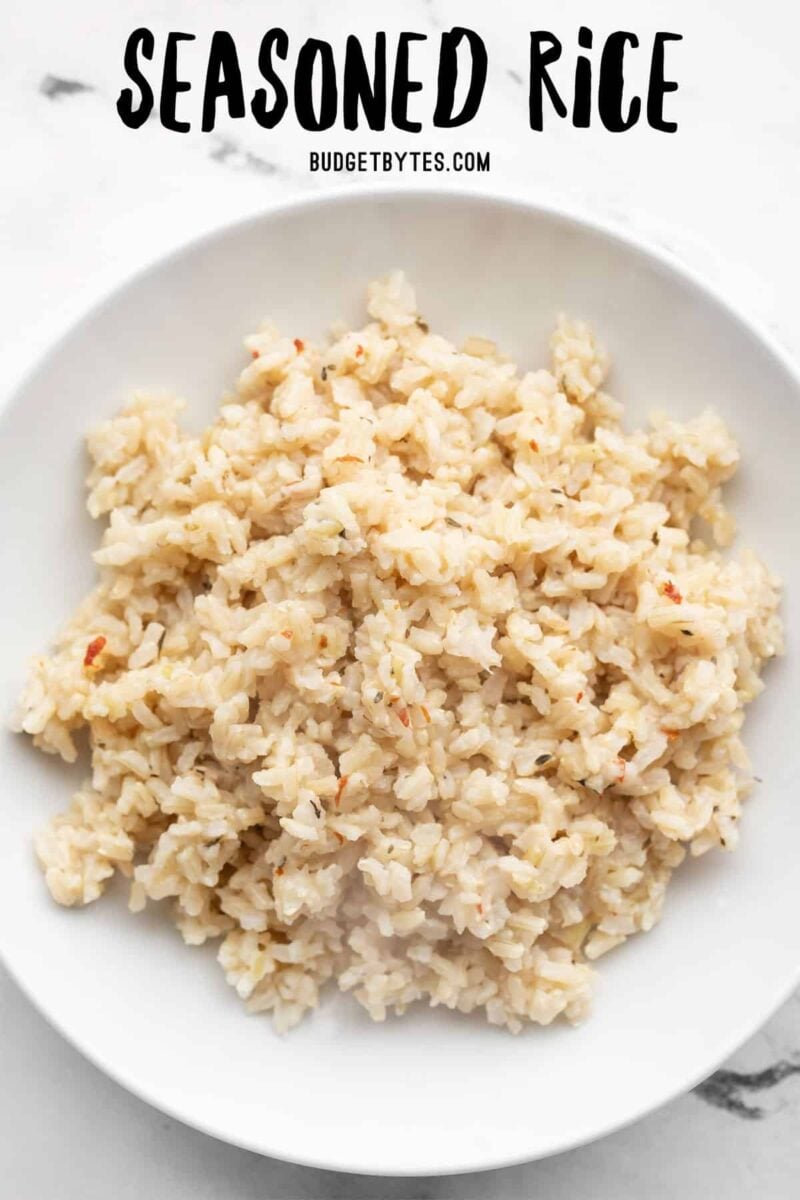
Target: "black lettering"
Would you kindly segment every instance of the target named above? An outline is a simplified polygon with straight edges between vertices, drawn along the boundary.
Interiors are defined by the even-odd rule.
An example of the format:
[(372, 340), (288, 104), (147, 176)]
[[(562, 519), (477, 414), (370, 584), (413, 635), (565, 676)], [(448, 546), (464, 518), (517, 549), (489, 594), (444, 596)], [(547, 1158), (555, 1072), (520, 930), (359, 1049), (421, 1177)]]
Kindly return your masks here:
[(653, 50), (647, 100), (647, 119), (650, 126), (659, 131), (674, 133), (678, 127), (677, 122), (665, 121), (663, 115), (663, 101), (665, 93), (679, 90), (677, 82), (664, 80), (664, 46), (667, 41), (682, 41), (682, 35), (666, 32), (657, 32), (655, 36)]
[[(335, 123), (338, 107), (338, 97), (335, 62), (331, 45), (327, 42), (311, 38), (304, 43), (298, 55), (294, 86), (294, 100), (297, 119), (303, 128), (310, 131), (321, 131), (329, 128)], [(315, 65), (318, 58), (321, 70), (319, 116), (314, 112), (313, 85)]]
[(160, 102), (160, 120), (166, 129), (177, 132), (189, 132), (191, 126), (189, 122), (178, 121), (176, 117), (176, 100), (179, 93), (190, 90), (191, 83), (177, 78), (177, 50), (179, 42), (195, 40), (195, 35), (171, 31), (167, 36), (164, 61)]
[(352, 130), (358, 129), (358, 109), (360, 103), (370, 130), (385, 130), (387, 98), (386, 67), (386, 32), (377, 32), (375, 39), (374, 66), (371, 80), (359, 38), (349, 34), (346, 43), (343, 88), (343, 116), (345, 129)]
[[(567, 109), (549, 75), (548, 66), (559, 59), (562, 47), (558, 39), (550, 33), (543, 31), (532, 31), (530, 37), (530, 64), (529, 119), (532, 130), (543, 131), (543, 87), (546, 91), (558, 116), (564, 118), (567, 114)], [(543, 49), (544, 42), (548, 43), (548, 49)]]
[(409, 46), (412, 41), (427, 41), (427, 35), (410, 32), (403, 32), (399, 34), (392, 94), (391, 109), (392, 122), (397, 129), (417, 133), (422, 129), (422, 123), (408, 119), (408, 100), (410, 93), (422, 90), (423, 83), (409, 79)]
[(223, 31), (215, 31), (211, 38), (204, 90), (201, 127), (203, 132), (213, 131), (216, 120), (216, 103), (219, 98), (226, 97), (229, 118), (239, 119), (245, 117), (245, 104), (241, 73), (235, 43), (230, 33)]
[(311, 151), (309, 155), (309, 168), (311, 172), (316, 172), (319, 168), (319, 153), (315, 151)]
[[(434, 127), (451, 128), (466, 124), (473, 119), (478, 111), (486, 83), (488, 58), (484, 42), (475, 32), (462, 27), (455, 27), (450, 31), (442, 34), (438, 72), (437, 99), (433, 120)], [(458, 47), (465, 37), (468, 41), (471, 57), (471, 72), (469, 88), (461, 112), (457, 115), (453, 114), (458, 73)]]
[(622, 108), (624, 85), (624, 56), (627, 42), (635, 49), (639, 44), (638, 37), (631, 32), (617, 31), (608, 37), (601, 56), (598, 96), (598, 108), (603, 125), (611, 132), (623, 132), (632, 127), (638, 120), (641, 109), (641, 101), (637, 96), (631, 99), (627, 117), (622, 116)]
[(284, 61), (288, 56), (289, 40), (286, 31), (280, 28), (273, 28), (266, 33), (261, 41), (258, 58), (259, 72), (275, 93), (275, 98), (271, 107), (267, 107), (267, 92), (265, 88), (259, 88), (254, 93), (251, 104), (251, 111), (259, 125), (267, 129), (275, 127), (285, 114), (288, 104), (288, 98), (285, 86), (273, 69), (272, 59), (273, 51)]
[[(576, 64), (572, 122), (575, 127), (586, 128), (590, 126), (591, 115), (592, 75), (591, 61), (587, 55), (579, 55)], [(593, 35), (591, 30), (585, 26), (580, 28), (578, 36), (578, 42), (580, 47), (587, 50), (591, 50), (593, 43)]]
[(120, 92), (116, 105), (119, 116), (127, 127), (134, 129), (139, 128), (148, 118), (153, 109), (154, 99), (152, 88), (139, 68), (139, 52), (146, 60), (152, 60), (154, 52), (154, 38), (152, 30), (142, 27), (133, 31), (126, 42), (123, 63), (127, 76), (138, 88), (141, 95), (138, 107), (133, 108), (133, 89), (124, 87)]

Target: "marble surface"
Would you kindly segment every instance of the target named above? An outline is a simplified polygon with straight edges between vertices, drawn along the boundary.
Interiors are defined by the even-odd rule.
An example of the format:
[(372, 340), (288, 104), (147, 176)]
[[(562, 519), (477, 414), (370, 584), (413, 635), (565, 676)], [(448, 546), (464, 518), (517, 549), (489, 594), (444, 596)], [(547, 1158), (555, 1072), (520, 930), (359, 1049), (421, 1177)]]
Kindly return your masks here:
[[(437, 183), (436, 176), (311, 176), (307, 170), (308, 149), (470, 148), (491, 150), (491, 174), (458, 176), (458, 186), (519, 192), (603, 216), (670, 250), (765, 326), (799, 360), (800, 332), (795, 319), (796, 213), (800, 195), (800, 89), (793, 52), (800, 34), (800, 12), (784, 0), (761, 0), (757, 22), (746, 0), (649, 0), (607, 0), (591, 9), (572, 0), (539, 0), (534, 10), (522, 0), (495, 0), (490, 9), (476, 0), (340, 0), (334, 7), (315, 0), (210, 0), (201, 7), (189, 0), (84, 0), (76, 7), (45, 0), (13, 0), (4, 8), (0, 130), (4, 172), (0, 196), (2, 389), (59, 328), (127, 273), (216, 224), (324, 186)], [(427, 1180), (364, 1179), (292, 1167), (221, 1145), (153, 1111), (101, 1075), (50, 1030), (5, 974), (0, 975), (0, 1191), (19, 1200), (157, 1196), (172, 1200), (284, 1200), (297, 1197), (528, 1197), (704, 1197), (712, 1190), (734, 1200), (756, 1194), (777, 1200), (796, 1195), (800, 1161), (800, 995), (795, 995), (737, 1055), (701, 1087), (639, 1123), (598, 1143), (537, 1164), (479, 1175)], [(211, 134), (171, 135), (151, 121), (137, 133), (122, 128), (114, 108), (126, 35), (137, 25), (197, 32), (197, 58), (186, 60), (195, 79), (210, 30), (229, 28), (241, 47), (254, 46), (267, 25), (284, 25), (295, 44), (310, 34), (336, 39), (345, 31), (414, 29), (434, 36), (457, 21), (480, 31), (490, 52), (490, 76), (482, 112), (466, 130), (408, 137), (331, 133), (315, 138), (285, 123), (269, 133), (249, 122), (223, 123)], [(681, 88), (668, 104), (681, 128), (669, 138), (640, 127), (623, 136), (550, 124), (540, 136), (526, 129), (526, 36), (534, 21), (573, 45), (577, 26), (588, 18), (597, 32), (633, 28), (645, 39), (657, 27), (685, 36), (669, 59)], [(193, 93), (188, 106), (198, 124), (199, 101)], [(428, 79), (434, 58), (426, 51), (422, 72)]]

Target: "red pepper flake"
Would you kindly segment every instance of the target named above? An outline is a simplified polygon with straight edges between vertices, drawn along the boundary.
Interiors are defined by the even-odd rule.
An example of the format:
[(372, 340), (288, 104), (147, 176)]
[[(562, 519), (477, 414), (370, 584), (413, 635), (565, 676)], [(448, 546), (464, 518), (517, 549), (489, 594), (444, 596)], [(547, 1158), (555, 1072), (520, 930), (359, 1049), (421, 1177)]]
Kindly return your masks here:
[(335, 838), (338, 840), (340, 844), (344, 844), (345, 838), (340, 833), (336, 831), (332, 831)]
[(251, 351), (251, 355), (254, 360), (260, 357), (260, 353), (258, 350), (254, 349)]
[(275, 869), (274, 875), (278, 876), (282, 876), (284, 873), (284, 866), (280, 866)]
[(281, 635), (288, 640), (293, 640), (293, 631), (290, 629), (285, 629), (281, 631)]
[(359, 344), (355, 349), (355, 357), (359, 357), (363, 356), (364, 352), (363, 346)]
[(304, 343), (301, 339), (295, 338), (293, 342), (295, 348), (298, 354), (301, 354), (304, 350)]
[(673, 740), (679, 736), (679, 730), (672, 729), (664, 727), (661, 727), (661, 732), (666, 735), (669, 740)]
[(421, 704), (420, 709), (424, 719), (427, 723), (431, 723), (431, 717), (429, 711), (426, 706), (422, 705)]
[(482, 903), (478, 902), (476, 907), (479, 914), (483, 916), (484, 910)]
[(407, 708), (403, 708), (398, 710), (397, 715), (401, 722), (405, 727), (410, 727), (410, 717)]
[(617, 782), (621, 784), (625, 778), (627, 762), (623, 758), (619, 757), (616, 760), (618, 767)]
[(534, 439), (530, 439), (528, 444), (531, 449), (538, 454), (539, 451), (539, 446), (538, 442)]
[(345, 788), (349, 780), (349, 776), (343, 774), (339, 780), (335, 797), (335, 805), (338, 806)]
[(671, 580), (665, 583), (662, 587), (662, 594), (676, 604), (680, 604), (683, 600), (683, 596)]
[(322, 635), (320, 638), (319, 644), (321, 648), (326, 648), (328, 645), (328, 639), (326, 635)]
[(576, 698), (575, 698), (577, 703), (580, 703), (583, 698), (585, 692), (581, 691), (577, 693)]
[(353, 462), (362, 463), (365, 461), (361, 458), (353, 455), (347, 455), (336, 458), (334, 461), (339, 462)]
[(83, 662), (84, 667), (92, 667), (96, 658), (102, 651), (106, 645), (107, 639), (101, 635), (92, 640), (89, 644), (86, 650)]

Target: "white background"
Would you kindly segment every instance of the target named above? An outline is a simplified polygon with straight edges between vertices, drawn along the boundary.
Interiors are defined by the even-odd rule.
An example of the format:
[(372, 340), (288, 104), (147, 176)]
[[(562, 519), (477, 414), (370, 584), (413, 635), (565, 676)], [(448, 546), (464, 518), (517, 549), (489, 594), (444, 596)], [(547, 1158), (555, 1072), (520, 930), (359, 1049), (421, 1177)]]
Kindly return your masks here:
[[(797, 213), (800, 202), (800, 76), (796, 62), (800, 17), (793, 0), (593, 0), (494, 0), (490, 5), (473, 0), (205, 0), (75, 0), (6, 0), (0, 19), (0, 145), (4, 159), (0, 196), (0, 366), (3, 395), (17, 371), (91, 299), (173, 246), (213, 226), (323, 186), (444, 183), (444, 176), (339, 177), (308, 174), (308, 149), (489, 149), (491, 174), (449, 176), (446, 182), (558, 201), (626, 226), (689, 263), (800, 359), (800, 330), (796, 318)], [(140, 1200), (286, 1200), (297, 1197), (590, 1197), (594, 1200), (757, 1195), (777, 1200), (796, 1195), (800, 1161), (800, 1073), (772, 1086), (757, 1074), (782, 1062), (800, 1068), (800, 995), (794, 998), (726, 1067), (749, 1078), (718, 1077), (716, 1094), (728, 1095), (727, 1108), (694, 1093), (637, 1125), (592, 1146), (529, 1167), (447, 1180), (365, 1180), (290, 1167), (213, 1142), (147, 1108), (100, 1075), (49, 1029), (5, 975), (0, 974), (0, 1196), (21, 1200)], [(412, 61), (428, 85), (411, 106), (427, 126), (421, 135), (304, 134), (290, 118), (268, 133), (250, 119), (199, 132), (203, 60), (211, 29), (229, 29), (240, 47), (245, 84), (256, 85), (255, 56), (260, 35), (272, 24), (288, 29), (291, 59), (309, 34), (340, 43), (348, 30), (365, 38), (377, 29), (420, 31), (430, 36)], [(577, 26), (590, 23), (597, 43), (612, 29), (636, 30), (642, 43), (625, 76), (631, 89), (642, 83), (653, 30), (679, 31), (685, 40), (667, 48), (668, 75), (681, 84), (665, 105), (680, 131), (667, 137), (640, 125), (625, 135), (572, 128), (551, 118), (541, 135), (527, 129), (527, 32), (532, 28), (552, 29), (564, 42), (568, 63), (574, 62)], [(153, 120), (136, 133), (123, 128), (115, 110), (125, 38), (137, 25), (194, 32), (198, 40), (182, 52), (182, 71), (196, 86), (180, 100), (180, 114), (194, 124), (188, 135), (168, 134)], [(458, 22), (481, 33), (490, 54), (489, 82), (480, 114), (468, 127), (448, 134), (429, 130), (437, 32)], [(25, 803), (5, 780), (3, 803)], [(734, 1112), (738, 1103), (762, 1110), (761, 1119)]]

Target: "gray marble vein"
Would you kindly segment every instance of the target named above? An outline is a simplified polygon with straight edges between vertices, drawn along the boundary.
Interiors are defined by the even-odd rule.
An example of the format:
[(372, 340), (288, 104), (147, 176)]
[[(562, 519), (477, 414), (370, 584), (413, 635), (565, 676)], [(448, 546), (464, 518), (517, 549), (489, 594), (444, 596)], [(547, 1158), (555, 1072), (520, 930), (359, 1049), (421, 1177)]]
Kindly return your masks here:
[(442, 28), (443, 23), (439, 16), (434, 0), (423, 0), (423, 8), (428, 22), (434, 29), (438, 29)]
[(260, 156), (243, 147), (231, 137), (214, 137), (209, 155), (211, 160), (236, 170), (245, 170), (268, 176), (277, 174), (282, 170), (276, 163)]
[(716, 1072), (693, 1090), (699, 1098), (736, 1116), (752, 1120), (764, 1119), (775, 1110), (747, 1102), (745, 1094), (753, 1094), (758, 1098), (791, 1077), (800, 1074), (800, 1058), (793, 1060), (783, 1059), (759, 1071), (751, 1073), (721, 1069)]
[(50, 100), (60, 100), (66, 97), (95, 91), (92, 85), (78, 80), (64, 78), (57, 75), (48, 73), (42, 79), (39, 85), (39, 92)]

